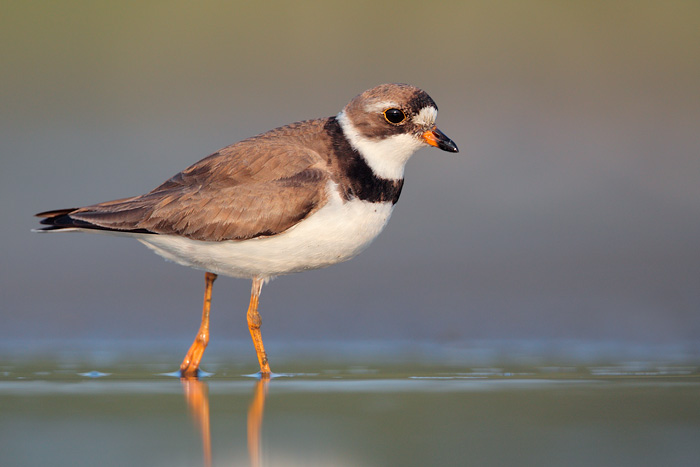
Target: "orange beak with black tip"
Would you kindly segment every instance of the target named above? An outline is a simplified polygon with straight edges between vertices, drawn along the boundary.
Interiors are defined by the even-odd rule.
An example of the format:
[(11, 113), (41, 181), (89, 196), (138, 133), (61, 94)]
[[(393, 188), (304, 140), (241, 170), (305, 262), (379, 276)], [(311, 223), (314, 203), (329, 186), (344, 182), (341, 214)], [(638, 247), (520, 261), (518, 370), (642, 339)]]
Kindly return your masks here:
[(427, 144), (445, 151), (455, 153), (459, 152), (458, 148), (454, 142), (443, 133), (436, 127), (433, 128), (422, 133), (422, 138)]

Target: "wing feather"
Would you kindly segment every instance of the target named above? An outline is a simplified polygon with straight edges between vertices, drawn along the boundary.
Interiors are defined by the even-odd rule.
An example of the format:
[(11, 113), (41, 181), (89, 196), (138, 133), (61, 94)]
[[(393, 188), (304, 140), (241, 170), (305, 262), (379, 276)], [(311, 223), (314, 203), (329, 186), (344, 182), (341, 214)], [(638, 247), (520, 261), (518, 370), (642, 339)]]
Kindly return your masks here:
[(39, 217), (47, 217), (41, 222), (51, 226), (48, 230), (72, 227), (178, 235), (193, 239), (208, 241), (241, 240), (278, 234), (288, 229), (318, 209), (327, 199), (326, 187), (330, 176), (327, 162), (313, 147), (303, 144), (309, 132), (321, 131), (323, 121), (313, 121), (290, 125), (229, 146), (205, 158), (179, 173), (152, 191), (144, 195), (101, 203), (73, 210), (60, 210), (44, 213)]

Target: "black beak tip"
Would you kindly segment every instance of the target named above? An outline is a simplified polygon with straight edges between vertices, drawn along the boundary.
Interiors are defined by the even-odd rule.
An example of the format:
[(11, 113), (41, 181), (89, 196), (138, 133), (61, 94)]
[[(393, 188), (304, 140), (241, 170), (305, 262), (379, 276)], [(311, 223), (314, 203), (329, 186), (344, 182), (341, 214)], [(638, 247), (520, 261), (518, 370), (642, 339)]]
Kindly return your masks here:
[(438, 141), (438, 148), (442, 150), (448, 152), (457, 153), (460, 151), (459, 150), (456, 144), (450, 139), (446, 137), (443, 139)]
[(457, 148), (456, 144), (452, 141), (449, 142), (451, 143), (444, 148), (442, 148), (443, 150), (454, 153), (458, 153), (459, 151), (458, 146)]
[(437, 145), (438, 148), (442, 150), (447, 152), (458, 153), (459, 151), (457, 145), (448, 137), (444, 133), (435, 127), (432, 132), (433, 141), (433, 145)]

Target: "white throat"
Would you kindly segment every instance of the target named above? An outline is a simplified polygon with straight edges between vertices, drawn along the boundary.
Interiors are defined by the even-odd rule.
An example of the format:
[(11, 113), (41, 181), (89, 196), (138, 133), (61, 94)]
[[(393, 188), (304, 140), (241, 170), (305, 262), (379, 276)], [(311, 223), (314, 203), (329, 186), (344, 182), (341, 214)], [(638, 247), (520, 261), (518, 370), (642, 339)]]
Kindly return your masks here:
[(336, 116), (345, 136), (353, 148), (358, 151), (376, 175), (382, 178), (392, 180), (398, 180), (403, 178), (405, 164), (414, 152), (424, 145), (423, 141), (410, 134), (393, 135), (383, 139), (373, 140), (362, 136), (347, 116), (343, 110)]

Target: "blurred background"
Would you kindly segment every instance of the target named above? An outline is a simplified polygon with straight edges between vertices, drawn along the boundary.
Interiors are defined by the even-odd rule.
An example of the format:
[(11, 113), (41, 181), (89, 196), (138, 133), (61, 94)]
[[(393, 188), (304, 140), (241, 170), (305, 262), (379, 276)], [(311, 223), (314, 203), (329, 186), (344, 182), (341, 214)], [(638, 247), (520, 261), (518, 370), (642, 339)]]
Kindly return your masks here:
[[(700, 355), (700, 3), (689, 1), (550, 2), (546, 1), (392, 2), (199, 2), (7, 1), (0, 19), (0, 204), (2, 223), (0, 227), (0, 341), (24, 349), (51, 343), (59, 348), (83, 342), (94, 348), (109, 342), (139, 343), (174, 341), (184, 353), (199, 326), (204, 274), (166, 262), (131, 239), (82, 234), (36, 235), (34, 212), (83, 205), (144, 193), (199, 159), (238, 140), (293, 121), (336, 114), (354, 95), (383, 82), (406, 82), (424, 88), (440, 106), (438, 126), (460, 146), (459, 155), (424, 149), (407, 165), (405, 189), (387, 228), (363, 255), (339, 266), (276, 279), (262, 290), (263, 335), (273, 355), (297, 344), (318, 350), (335, 344), (383, 342), (462, 348), (510, 343), (560, 351), (573, 349), (677, 356)], [(245, 343), (243, 359), (255, 362), (245, 319), (250, 282), (220, 277), (214, 288), (211, 350), (236, 342)]]

